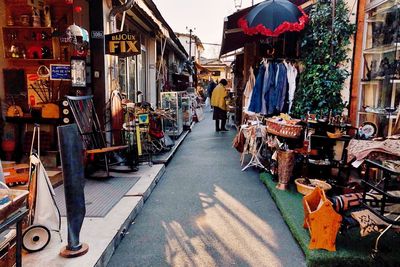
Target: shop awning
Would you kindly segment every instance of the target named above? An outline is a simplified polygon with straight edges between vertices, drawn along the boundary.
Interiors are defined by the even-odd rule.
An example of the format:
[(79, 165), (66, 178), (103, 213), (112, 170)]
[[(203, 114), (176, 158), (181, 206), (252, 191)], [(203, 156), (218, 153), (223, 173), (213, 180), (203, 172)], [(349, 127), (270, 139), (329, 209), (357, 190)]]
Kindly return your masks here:
[[(246, 35), (243, 31), (238, 25), (238, 20), (247, 14), (253, 7), (249, 7), (236, 12), (229, 16), (225, 18), (224, 24), (222, 44), (220, 52), (220, 56), (224, 55), (232, 51), (242, 48), (245, 44), (260, 40), (260, 38), (264, 39), (267, 37), (256, 35), (254, 36)], [(309, 1), (305, 0), (289, 0), (295, 4), (302, 6), (304, 10), (304, 4), (309, 7), (308, 3), (314, 3), (314, 0)], [(305, 9), (306, 13), (308, 13), (308, 9)]]
[(200, 64), (196, 62), (194, 62), (197, 69), (198, 70), (202, 72), (208, 72), (206, 73), (210, 72), (210, 70)]

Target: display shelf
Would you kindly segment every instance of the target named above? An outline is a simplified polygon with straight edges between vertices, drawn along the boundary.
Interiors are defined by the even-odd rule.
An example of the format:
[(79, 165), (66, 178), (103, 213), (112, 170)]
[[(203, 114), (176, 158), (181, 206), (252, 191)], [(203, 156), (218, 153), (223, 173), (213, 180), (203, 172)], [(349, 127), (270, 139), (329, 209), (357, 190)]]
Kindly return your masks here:
[[(382, 116), (386, 116), (387, 119), (389, 116), (389, 114), (387, 113), (372, 112), (360, 111), (359, 110), (358, 114), (363, 115), (373, 115)], [(392, 116), (391, 114), (390, 119), (396, 119), (397, 117), (397, 113), (392, 113)]]
[(369, 19), (365, 21), (368, 23), (383, 23), (386, 21), (382, 19), (372, 18), (374, 19)]
[(183, 131), (183, 118), (182, 97), (187, 92), (161, 92), (161, 108), (165, 109), (169, 109), (174, 120), (170, 120), (164, 119), (163, 121), (164, 131), (167, 135), (176, 136), (180, 136)]
[[(390, 114), (384, 109), (388, 107), (398, 107), (400, 103), (400, 63), (400, 48), (399, 29), (398, 24), (400, 20), (400, 10), (398, 4), (399, 0), (390, 0), (386, 1), (370, 1), (365, 10), (365, 20), (363, 46), (363, 52), (364, 58), (362, 65), (363, 78), (360, 82), (358, 97), (357, 127), (366, 121), (373, 122), (383, 130), (378, 133), (382, 136), (390, 135), (393, 129), (393, 121), (396, 117), (397, 112)], [(371, 110), (365, 111), (362, 107), (372, 107), (377, 111)]]
[(361, 81), (361, 85), (378, 85), (380, 84), (380, 80), (379, 80), (373, 79), (375, 80), (365, 81)]
[(52, 36), (53, 28), (49, 27), (11, 26), (2, 27), (3, 32), (4, 58), (8, 59), (23, 60), (55, 60), (54, 51), (54, 39)]
[(378, 47), (368, 48), (363, 51), (364, 54), (383, 54), (393, 52), (400, 51), (400, 43), (395, 43), (391, 44)]
[(25, 26), (4, 26), (3, 29), (27, 29), (31, 30), (40, 29), (52, 29), (52, 27), (41, 27)]

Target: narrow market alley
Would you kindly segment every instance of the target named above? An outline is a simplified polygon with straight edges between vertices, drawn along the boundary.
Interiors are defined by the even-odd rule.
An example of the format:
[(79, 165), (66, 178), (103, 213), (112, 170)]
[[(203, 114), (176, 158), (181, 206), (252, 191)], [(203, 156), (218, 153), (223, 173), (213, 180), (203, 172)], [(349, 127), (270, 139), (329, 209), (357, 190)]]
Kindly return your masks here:
[(259, 179), (258, 171), (251, 168), (242, 173), (239, 160), (239, 154), (230, 146), (235, 133), (233, 128), (227, 133), (218, 133), (214, 131), (214, 122), (211, 118), (211, 113), (207, 112), (205, 120), (196, 124), (168, 166), (163, 176), (109, 262), (108, 266), (247, 266), (306, 266), (303, 253), (296, 243), (267, 190)]

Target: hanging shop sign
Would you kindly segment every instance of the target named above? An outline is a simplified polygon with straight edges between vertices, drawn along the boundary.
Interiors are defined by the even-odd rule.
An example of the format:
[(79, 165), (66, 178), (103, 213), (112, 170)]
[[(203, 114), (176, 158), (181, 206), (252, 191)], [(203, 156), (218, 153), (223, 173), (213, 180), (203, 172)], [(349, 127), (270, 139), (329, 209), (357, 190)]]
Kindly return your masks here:
[(114, 34), (105, 35), (106, 49), (106, 54), (124, 57), (132, 56), (140, 54), (141, 49), (140, 48), (140, 35), (135, 33), (127, 32), (112, 33)]
[(50, 80), (70, 80), (71, 78), (71, 67), (70, 65), (58, 64), (50, 64)]

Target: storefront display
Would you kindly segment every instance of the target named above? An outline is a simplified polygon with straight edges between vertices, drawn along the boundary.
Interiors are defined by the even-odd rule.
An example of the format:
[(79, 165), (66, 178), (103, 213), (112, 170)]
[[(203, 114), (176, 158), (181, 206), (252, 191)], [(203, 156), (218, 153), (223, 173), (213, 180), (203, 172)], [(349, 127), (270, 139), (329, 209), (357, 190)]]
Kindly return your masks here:
[(190, 127), (192, 123), (193, 119), (193, 111), (192, 102), (192, 98), (188, 96), (184, 96), (186, 97), (182, 97), (182, 101), (183, 119), (183, 125), (187, 127)]
[(4, 100), (7, 106), (12, 107), (19, 112), (7, 113), (5, 118), (7, 123), (17, 130), (15, 152), (12, 159), (18, 161), (22, 158), (22, 145), (30, 141), (27, 132), (33, 127), (33, 123), (40, 123), (45, 131), (50, 134), (50, 150), (56, 150), (57, 142), (55, 127), (61, 124), (71, 123), (71, 120), (65, 121), (59, 119), (69, 115), (70, 110), (60, 108), (64, 95), (69, 94), (83, 93), (90, 85), (90, 69), (89, 36), (88, 32), (89, 26), (89, 4), (83, 0), (76, 0), (71, 6), (57, 0), (39, 1), (18, 1), (4, 0), (1, 4), (4, 10), (5, 19), (0, 22), (2, 33), (0, 40), (4, 50), (1, 66), (3, 70), (0, 87), (4, 85)]
[(161, 108), (168, 109), (171, 113), (173, 120), (164, 120), (164, 132), (169, 135), (175, 136), (179, 136), (183, 131), (183, 115), (182, 102), (182, 98), (185, 92), (161, 92)]
[(392, 134), (396, 116), (399, 111), (398, 107), (400, 103), (400, 41), (399, 37), (400, 31), (399, 25), (400, 17), (400, 10), (397, 0), (389, 0), (377, 5), (375, 1), (370, 2), (366, 8), (366, 12), (363, 54), (363, 76), (360, 84), (359, 95), (358, 125), (362, 125), (366, 122), (374, 123), (378, 129), (377, 136), (386, 136)]

